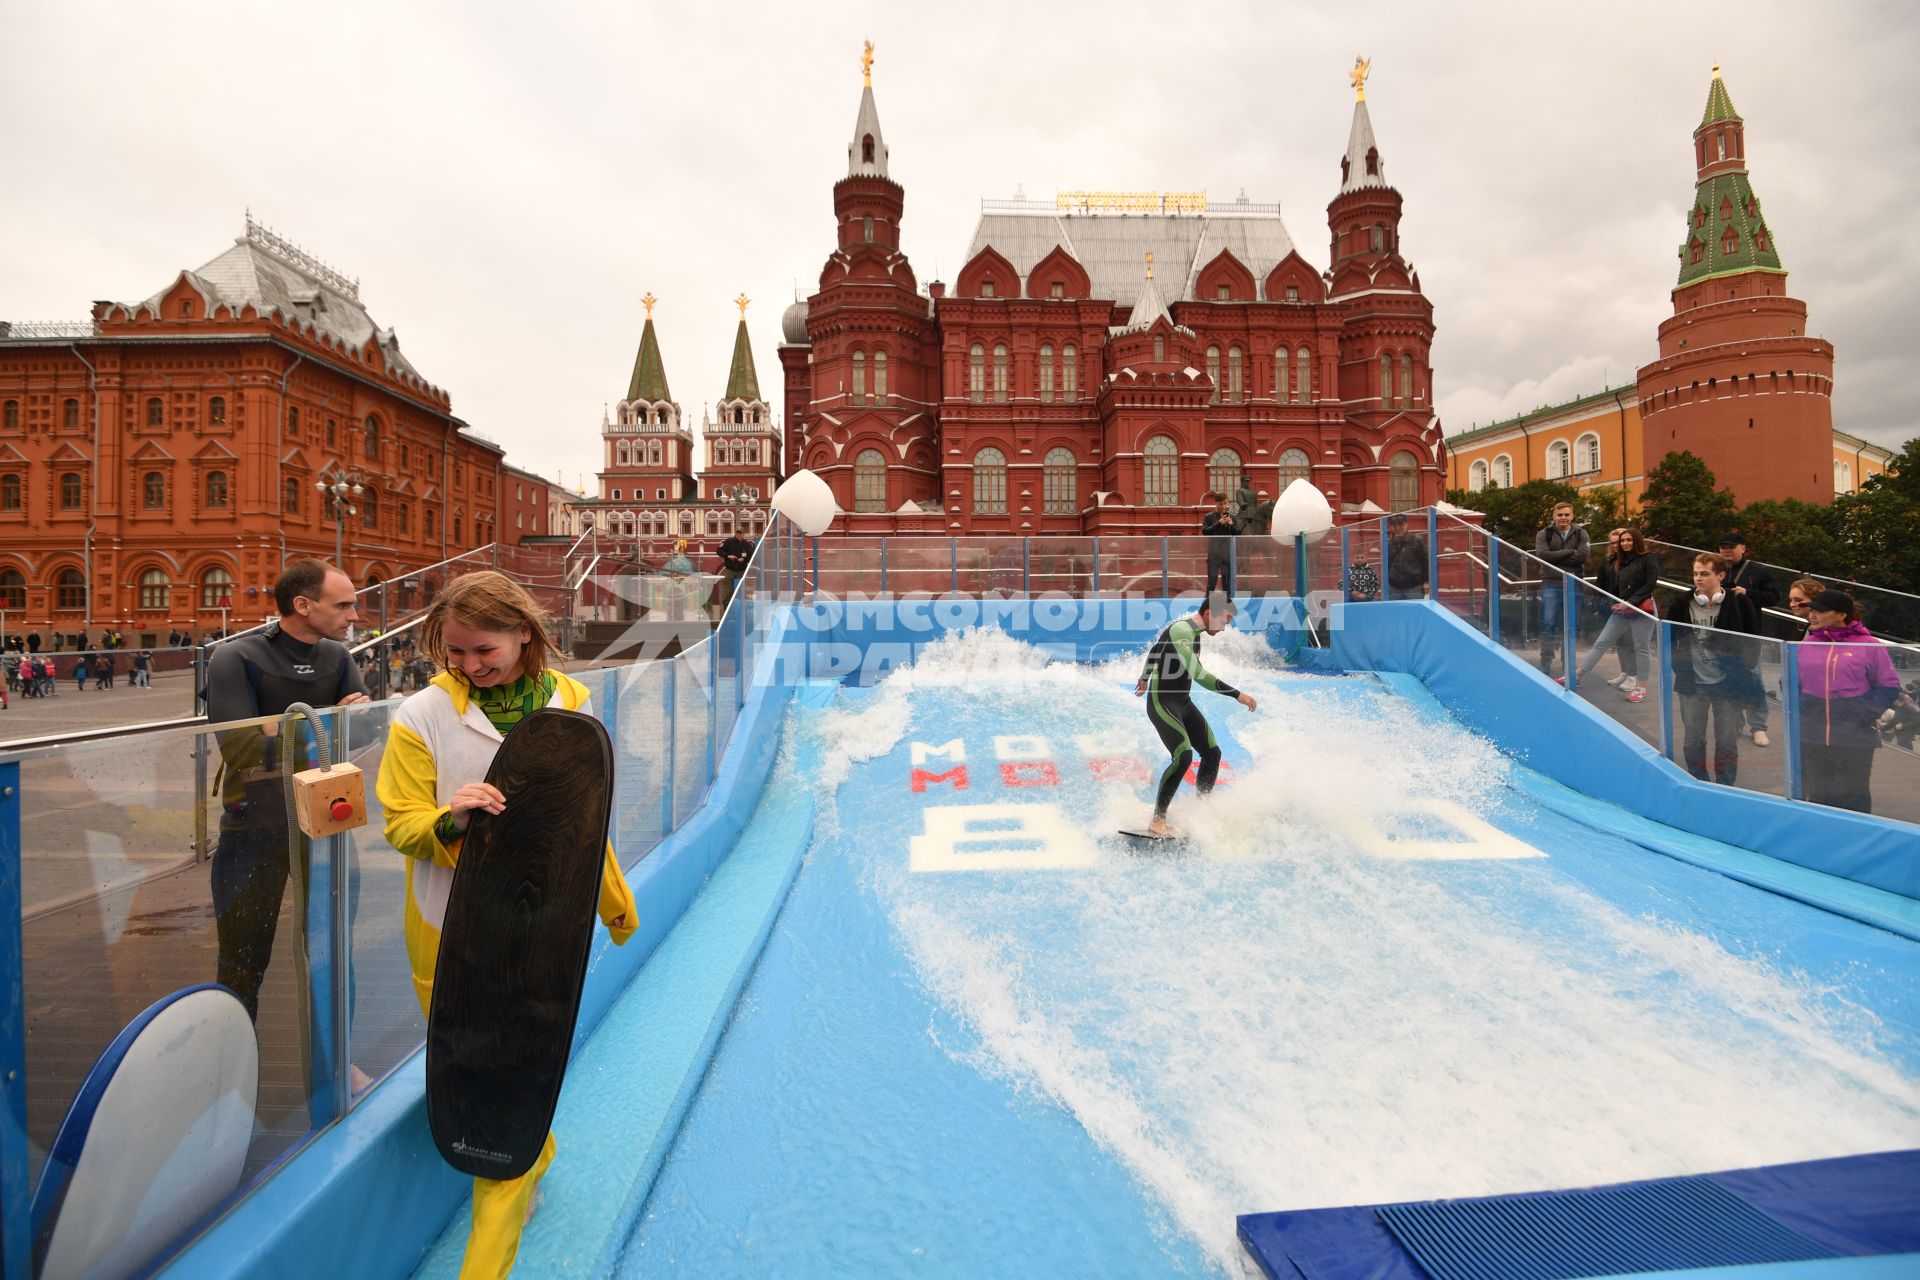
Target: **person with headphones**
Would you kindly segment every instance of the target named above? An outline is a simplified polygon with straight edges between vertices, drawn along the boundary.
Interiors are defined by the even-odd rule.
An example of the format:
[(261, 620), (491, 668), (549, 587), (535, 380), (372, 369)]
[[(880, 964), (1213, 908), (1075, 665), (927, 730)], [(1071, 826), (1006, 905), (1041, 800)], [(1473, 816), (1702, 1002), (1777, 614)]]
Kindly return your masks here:
[[(1686, 768), (1696, 778), (1731, 785), (1737, 781), (1738, 747), (1753, 642), (1735, 637), (1759, 635), (1759, 612), (1748, 596), (1726, 591), (1727, 562), (1717, 555), (1703, 553), (1695, 557), (1692, 573), (1694, 591), (1671, 601), (1664, 616), (1675, 628), (1672, 645), (1674, 690), (1684, 728), (1683, 753)], [(1710, 778), (1707, 739), (1710, 720), (1714, 742)]]

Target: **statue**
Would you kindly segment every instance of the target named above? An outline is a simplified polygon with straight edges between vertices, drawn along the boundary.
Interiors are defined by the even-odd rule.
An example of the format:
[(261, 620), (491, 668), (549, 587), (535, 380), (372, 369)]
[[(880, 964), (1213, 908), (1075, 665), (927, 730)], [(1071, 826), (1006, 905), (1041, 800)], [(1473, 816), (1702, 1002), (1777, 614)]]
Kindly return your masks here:
[(641, 300), (645, 309), (646, 317), (650, 319), (652, 310), (658, 300), (649, 291)]
[(860, 59), (862, 67), (865, 87), (871, 87), (871, 67), (874, 60), (874, 46), (872, 40), (866, 40), (864, 44), (864, 50)]
[(741, 319), (744, 322), (747, 310), (750, 300), (743, 292), (734, 301), (736, 306), (740, 309)]
[(1349, 74), (1350, 80), (1356, 90), (1356, 101), (1365, 101), (1364, 85), (1370, 71), (1370, 60), (1357, 55), (1354, 67)]

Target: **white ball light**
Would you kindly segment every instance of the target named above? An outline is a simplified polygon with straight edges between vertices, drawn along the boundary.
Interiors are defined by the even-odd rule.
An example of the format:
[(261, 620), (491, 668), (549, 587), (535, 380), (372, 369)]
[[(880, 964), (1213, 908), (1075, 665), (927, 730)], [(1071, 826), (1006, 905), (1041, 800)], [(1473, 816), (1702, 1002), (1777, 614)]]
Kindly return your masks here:
[(770, 504), (773, 510), (785, 515), (808, 537), (819, 536), (827, 530), (838, 511), (837, 504), (828, 485), (812, 471), (802, 469), (789, 476), (776, 490)]
[(1317, 535), (1331, 528), (1333, 521), (1332, 509), (1325, 495), (1305, 478), (1295, 478), (1275, 502), (1272, 510), (1270, 528), (1272, 537), (1277, 541), (1290, 542), (1298, 535)]

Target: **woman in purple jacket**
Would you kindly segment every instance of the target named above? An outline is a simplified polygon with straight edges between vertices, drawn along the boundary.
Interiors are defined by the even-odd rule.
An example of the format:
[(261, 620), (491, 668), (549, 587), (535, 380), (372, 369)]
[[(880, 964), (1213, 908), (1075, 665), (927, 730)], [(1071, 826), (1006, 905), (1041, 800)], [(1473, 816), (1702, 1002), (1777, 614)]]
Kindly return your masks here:
[(1797, 646), (1800, 693), (1800, 741), (1804, 792), (1806, 800), (1871, 813), (1869, 784), (1874, 752), (1880, 741), (1875, 721), (1896, 699), (1901, 687), (1886, 650), (1858, 620), (1853, 600), (1841, 590), (1824, 590), (1813, 598), (1806, 616), (1811, 630)]

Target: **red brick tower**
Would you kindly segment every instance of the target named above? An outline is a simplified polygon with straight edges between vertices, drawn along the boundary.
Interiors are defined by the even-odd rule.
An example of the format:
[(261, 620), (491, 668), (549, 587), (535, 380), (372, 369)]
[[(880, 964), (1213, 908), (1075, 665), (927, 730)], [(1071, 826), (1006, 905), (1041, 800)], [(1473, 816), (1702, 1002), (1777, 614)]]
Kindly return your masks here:
[(747, 301), (744, 295), (735, 300), (741, 311), (726, 390), (720, 402), (703, 421), (701, 433), (703, 453), (698, 496), (704, 502), (717, 502), (727, 509), (719, 513), (722, 524), (728, 524), (743, 507), (762, 506), (771, 497), (780, 460), (780, 442), (771, 407), (762, 399), (745, 320)]
[(1345, 410), (1344, 432), (1338, 446), (1342, 488), (1337, 497), (1349, 503), (1373, 502), (1386, 510), (1438, 501), (1444, 490), (1445, 466), (1442, 435), (1432, 402), (1430, 352), (1434, 329), (1432, 305), (1421, 292), (1417, 276), (1400, 252), (1401, 194), (1386, 181), (1365, 98), (1366, 62), (1358, 62), (1350, 75), (1357, 94), (1347, 151), (1341, 163), (1342, 188), (1327, 208), (1331, 239), (1328, 298), (1344, 319), (1338, 346), (1338, 391)]
[[(805, 411), (796, 413), (789, 381), (788, 460), (798, 457), (829, 484), (841, 509), (847, 512), (897, 511), (910, 500), (932, 511), (938, 508), (937, 344), (930, 300), (919, 293), (913, 271), (899, 247), (904, 190), (888, 176), (888, 155), (871, 86), (869, 45), (867, 75), (848, 152), (847, 174), (832, 189), (839, 244), (822, 268), (818, 291), (807, 302), (804, 316), (810, 363)], [(781, 350), (783, 366), (792, 374), (799, 348), (790, 335)]]
[(1671, 451), (1688, 450), (1700, 457), (1741, 504), (1768, 497), (1831, 503), (1834, 493), (1831, 402), (1833, 349), (1828, 341), (1806, 336), (1806, 305), (1786, 294), (1786, 274), (1746, 170), (1743, 121), (1736, 113), (1716, 65), (1704, 116), (1694, 135), (1698, 179), (1673, 299), (1674, 315), (1658, 327), (1659, 358), (1638, 371), (1638, 395), (1643, 422), (1644, 466), (1649, 471)]
[(695, 448), (691, 430), (683, 423), (681, 407), (672, 399), (651, 312), (657, 300), (649, 293), (643, 300), (647, 314), (627, 392), (602, 425), (603, 455), (596, 506), (602, 511), (601, 527), (614, 535), (652, 539), (699, 535), (691, 508), (680, 506), (696, 497), (692, 466)]

